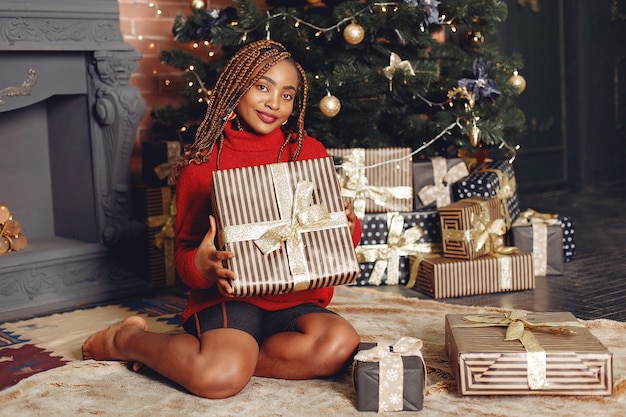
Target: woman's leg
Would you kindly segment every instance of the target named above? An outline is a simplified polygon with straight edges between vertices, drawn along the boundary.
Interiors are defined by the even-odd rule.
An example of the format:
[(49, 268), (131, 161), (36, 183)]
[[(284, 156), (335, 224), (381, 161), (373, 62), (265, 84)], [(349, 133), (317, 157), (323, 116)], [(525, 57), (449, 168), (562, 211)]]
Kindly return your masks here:
[(359, 336), (350, 323), (339, 315), (326, 313), (309, 313), (300, 317), (296, 323), (295, 331), (278, 333), (266, 339), (261, 346), (260, 352), (254, 373), (257, 376), (287, 379), (306, 379), (330, 376), (340, 371), (350, 359), (357, 348), (360, 341)]
[(148, 332), (145, 320), (139, 317), (131, 317), (109, 328), (95, 334), (86, 340), (83, 347), (83, 359), (137, 361), (199, 396), (209, 398), (225, 398), (235, 395), (246, 386), (253, 374), (258, 356), (258, 344), (254, 338), (241, 330), (220, 328), (203, 333), (200, 339), (188, 334), (171, 335)]

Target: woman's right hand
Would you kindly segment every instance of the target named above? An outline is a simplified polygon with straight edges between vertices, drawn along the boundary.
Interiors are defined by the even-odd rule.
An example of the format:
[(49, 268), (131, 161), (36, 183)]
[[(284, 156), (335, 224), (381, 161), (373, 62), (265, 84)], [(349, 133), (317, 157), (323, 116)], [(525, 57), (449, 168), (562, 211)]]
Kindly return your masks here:
[(215, 218), (211, 215), (209, 218), (209, 229), (205, 235), (196, 252), (194, 259), (194, 265), (198, 272), (208, 281), (217, 285), (218, 292), (224, 296), (233, 296), (233, 290), (229, 280), (235, 279), (235, 273), (231, 270), (225, 267), (225, 261), (234, 257), (234, 253), (229, 251), (219, 251), (215, 246), (215, 239), (217, 227)]

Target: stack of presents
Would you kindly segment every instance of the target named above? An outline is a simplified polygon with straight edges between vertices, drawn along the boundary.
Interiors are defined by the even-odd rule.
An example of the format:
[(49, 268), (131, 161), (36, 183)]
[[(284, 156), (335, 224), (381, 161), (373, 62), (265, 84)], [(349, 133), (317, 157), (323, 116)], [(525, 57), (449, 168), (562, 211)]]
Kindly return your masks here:
[[(574, 221), (561, 214), (538, 213), (531, 209), (520, 210), (513, 167), (508, 161), (491, 161), (468, 170), (463, 158), (435, 158), (413, 163), (411, 148), (351, 149), (329, 149), (330, 158), (276, 164), (214, 172), (213, 209), (219, 226), (219, 247), (239, 254), (228, 265), (239, 277), (233, 281), (235, 296), (266, 295), (337, 285), (369, 286), (404, 285), (435, 299), (533, 289), (536, 276), (559, 275), (574, 255)], [(446, 345), (461, 395), (523, 394), (611, 395), (611, 354), (569, 313), (526, 313), (515, 311), (504, 314), (446, 316)], [(419, 339), (404, 337), (391, 345), (363, 344), (355, 358), (353, 377), (357, 395), (357, 409), (366, 411), (421, 410), (427, 374)], [(169, 246), (158, 238), (170, 239), (167, 225), (174, 215), (170, 205), (174, 194), (162, 194), (163, 183), (145, 189), (164, 198), (145, 219), (154, 230), (164, 257)], [(355, 251), (342, 204), (350, 200), (363, 226), (363, 235)], [(167, 161), (167, 149), (161, 149), (160, 158), (144, 159), (144, 169), (154, 169)]]

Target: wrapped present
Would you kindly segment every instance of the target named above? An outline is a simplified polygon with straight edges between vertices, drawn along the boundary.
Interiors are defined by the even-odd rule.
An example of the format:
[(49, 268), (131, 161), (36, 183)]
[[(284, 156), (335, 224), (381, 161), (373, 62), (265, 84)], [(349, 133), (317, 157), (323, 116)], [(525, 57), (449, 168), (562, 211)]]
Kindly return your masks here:
[(379, 412), (396, 411), (417, 411), (422, 409), (426, 377), (426, 368), (421, 351), (423, 343), (420, 339), (403, 337), (391, 346), (384, 346), (362, 343), (359, 348), (359, 352), (355, 355), (353, 369), (353, 381), (357, 396), (357, 407), (359, 411), (375, 411)]
[(459, 259), (472, 260), (503, 247), (506, 228), (502, 213), (502, 206), (496, 198), (473, 197), (454, 202), (447, 206), (439, 209), (443, 247), (443, 256)]
[(424, 209), (420, 211), (405, 213), (394, 212), (365, 214), (362, 220), (363, 231), (360, 243), (356, 250), (360, 268), (360, 273), (355, 283), (357, 285), (404, 285), (408, 281), (410, 269), (408, 256), (412, 254), (436, 252), (441, 252), (441, 244), (439, 215), (436, 209)]
[(135, 188), (135, 205), (136, 217), (144, 223), (147, 231), (144, 244), (139, 257), (142, 261), (137, 263), (140, 268), (140, 274), (144, 276), (153, 284), (158, 287), (172, 287), (179, 281), (174, 264), (174, 223), (176, 214), (175, 193), (174, 188), (169, 186), (161, 187), (154, 187), (140, 186)]
[(459, 393), (463, 395), (612, 395), (612, 355), (581, 322), (568, 312), (529, 313), (513, 311), (508, 313), (492, 313), (469, 316), (460, 314), (446, 315), (445, 326), (446, 346)]
[(452, 185), (452, 190), (453, 200), (456, 201), (475, 196), (490, 197), (497, 198), (502, 204), (502, 211), (507, 229), (511, 226), (512, 222), (516, 219), (520, 212), (516, 181), (514, 171), (512, 165), (506, 160), (492, 161), (474, 170), (466, 177), (458, 181)]
[(411, 148), (384, 148), (374, 149), (352, 148), (333, 148), (328, 150), (329, 154), (337, 161), (337, 172), (340, 179), (342, 190), (342, 196), (347, 200), (353, 202), (355, 213), (361, 219), (365, 213), (376, 213), (393, 211), (408, 212), (413, 209), (412, 160)]
[(525, 290), (535, 288), (535, 275), (533, 271), (532, 255), (527, 253), (515, 252), (507, 254), (489, 254), (473, 260), (461, 260), (448, 258), (438, 255), (410, 255), (411, 270), (410, 277), (407, 287), (411, 288), (436, 299), (443, 298), (450, 298), (473, 295)]
[(168, 183), (168, 179), (171, 173), (172, 166), (176, 163), (181, 154), (181, 143), (177, 141), (146, 141), (142, 143), (141, 153), (142, 157), (142, 180), (146, 185), (155, 186), (166, 186)]
[(228, 268), (235, 272), (238, 278), (231, 283), (235, 296), (269, 295), (353, 283), (358, 274), (359, 270), (332, 158), (317, 159), (215, 171), (213, 175), (212, 199), (214, 212), (218, 225), (219, 248), (238, 254), (228, 261)]
[(510, 232), (512, 245), (516, 246), (520, 251), (532, 253), (534, 270), (536, 276), (556, 275), (562, 275), (563, 271), (563, 230), (556, 214), (549, 214), (539, 213), (531, 209), (528, 209), (521, 213), (519, 217), (514, 221)]
[(413, 187), (415, 192), (414, 199), (414, 209), (435, 204), (436, 207), (442, 207), (451, 203), (451, 185), (470, 174), (469, 173), (464, 161), (459, 158), (452, 158), (434, 157), (429, 161), (413, 163)]
[(573, 219), (567, 216), (563, 215), (558, 215), (557, 218), (563, 230), (563, 252), (564, 262), (569, 262), (574, 259), (576, 255), (575, 234), (575, 224)]

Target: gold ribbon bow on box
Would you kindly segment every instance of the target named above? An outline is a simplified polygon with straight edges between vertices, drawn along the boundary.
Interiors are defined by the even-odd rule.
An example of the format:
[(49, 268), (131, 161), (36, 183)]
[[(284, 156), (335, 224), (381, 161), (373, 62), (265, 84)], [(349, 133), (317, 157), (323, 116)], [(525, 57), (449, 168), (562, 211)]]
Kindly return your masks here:
[(547, 265), (548, 257), (547, 253), (548, 237), (548, 226), (559, 225), (558, 214), (539, 213), (532, 209), (528, 209), (520, 213), (519, 217), (513, 222), (512, 227), (526, 226), (530, 224), (532, 228), (532, 235), (533, 239), (532, 246), (533, 265), (536, 276), (545, 276), (547, 273)]
[(286, 163), (279, 163), (270, 165), (279, 212), (280, 220), (241, 225), (229, 226), (220, 231), (220, 243), (254, 240), (255, 244), (264, 255), (280, 249), (284, 241), (286, 245), (288, 261), (294, 285), (294, 291), (298, 291), (308, 289), (311, 279), (301, 234), (305, 232), (349, 226), (344, 211), (329, 213), (327, 207), (322, 204), (313, 205), (313, 195), (314, 185), (311, 181), (302, 180), (298, 181), (293, 192)]
[[(404, 387), (404, 369), (402, 359), (403, 356), (418, 356), (424, 362), (421, 350), (423, 344), (422, 340), (410, 337), (403, 337), (391, 346), (376, 346), (370, 349), (360, 351), (356, 354), (354, 360), (362, 362), (379, 363), (378, 400), (378, 412), (393, 411), (399, 411), (403, 409)], [(424, 373), (424, 388), (426, 385), (426, 367), (423, 365)]]
[(170, 187), (161, 187), (162, 215), (148, 216), (147, 223), (148, 228), (162, 227), (155, 236), (153, 241), (154, 245), (160, 249), (164, 249), (164, 254), (166, 274), (166, 286), (170, 287), (175, 284), (174, 245), (175, 232), (174, 231), (174, 225), (176, 213), (176, 205), (175, 198)]
[(355, 214), (361, 220), (365, 214), (366, 200), (373, 200), (376, 204), (384, 207), (392, 198), (403, 199), (413, 199), (413, 188), (409, 186), (378, 186), (370, 185), (365, 174), (365, 149), (357, 148), (352, 150), (351, 155), (344, 157), (342, 165), (344, 176), (339, 178), (342, 188), (341, 193), (342, 197), (352, 198)]
[(430, 253), (440, 249), (440, 244), (432, 243), (416, 243), (423, 235), (423, 231), (419, 226), (415, 226), (403, 231), (404, 225), (404, 216), (396, 212), (389, 212), (387, 216), (388, 235), (386, 244), (378, 244), (357, 246), (356, 250), (358, 263), (372, 262), (376, 262), (369, 278), (368, 283), (374, 285), (380, 285), (386, 270), (387, 273), (387, 285), (397, 285), (399, 281), (400, 271), (400, 257), (423, 253)]
[(501, 203), (505, 220), (505, 225), (508, 230), (511, 226), (511, 220), (507, 201), (515, 195), (516, 189), (516, 179), (514, 175), (505, 175), (501, 170), (484, 168), (477, 171), (477, 173), (490, 172), (497, 174), (499, 184), (499, 188), (496, 192), (495, 196)]
[(383, 68), (383, 72), (386, 77), (389, 81), (389, 89), (391, 92), (393, 88), (393, 84), (392, 84), (395, 72), (400, 71), (408, 76), (414, 76), (415, 74), (410, 62), (407, 60), (401, 60), (398, 54), (392, 52), (390, 55), (390, 63), (388, 67)]
[(489, 327), (496, 326), (507, 327), (505, 338), (506, 341), (518, 341), (522, 344), (526, 351), (527, 361), (527, 373), (528, 385), (531, 390), (543, 389), (546, 384), (547, 372), (546, 353), (543, 347), (532, 332), (532, 329), (546, 328), (553, 333), (566, 335), (576, 333), (572, 330), (563, 327), (586, 327), (578, 321), (548, 322), (532, 323), (526, 319), (527, 312), (513, 310), (502, 317), (466, 316), (462, 319), (470, 323), (463, 325), (456, 325), (452, 327)]
[(468, 170), (464, 162), (460, 162), (452, 167), (448, 171), (446, 158), (440, 157), (434, 157), (431, 159), (433, 170), (433, 185), (427, 185), (421, 188), (418, 195), (423, 205), (428, 205), (435, 201), (438, 208), (449, 205), (451, 201), (450, 194), (450, 189), (451, 185), (469, 174)]
[(0, 204), (0, 255), (8, 253), (12, 251), (19, 251), (23, 249), (27, 246), (27, 239), (21, 232), (21, 226), (19, 221), (15, 220), (8, 207), (4, 205)]
[(177, 162), (181, 152), (181, 145), (179, 142), (171, 141), (166, 141), (167, 149), (167, 161), (158, 165), (154, 169), (156, 176), (161, 180), (165, 179), (171, 175), (173, 165)]

